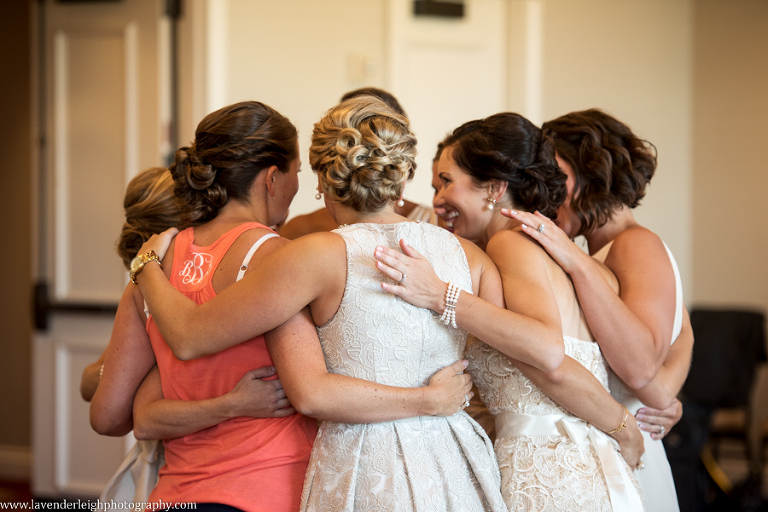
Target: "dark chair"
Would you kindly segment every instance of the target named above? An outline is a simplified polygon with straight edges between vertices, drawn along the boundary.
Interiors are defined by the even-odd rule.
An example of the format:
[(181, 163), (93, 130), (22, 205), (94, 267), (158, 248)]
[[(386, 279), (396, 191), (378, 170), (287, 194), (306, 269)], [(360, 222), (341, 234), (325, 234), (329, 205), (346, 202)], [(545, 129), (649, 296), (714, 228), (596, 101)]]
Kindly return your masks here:
[(744, 441), (746, 454), (751, 462), (762, 458), (759, 449), (755, 450), (755, 439), (749, 438), (759, 433), (750, 431), (750, 426), (759, 414), (754, 408), (756, 400), (755, 377), (761, 364), (766, 361), (766, 350), (765, 317), (761, 312), (735, 310), (694, 309), (690, 314), (695, 340), (691, 370), (683, 389), (684, 397), (712, 410), (710, 429), (710, 438), (716, 458), (718, 453), (719, 441), (725, 437), (735, 437)]
[[(750, 476), (761, 481), (763, 464), (762, 450), (763, 430), (756, 427), (762, 415), (755, 407), (757, 400), (755, 385), (758, 368), (766, 361), (765, 315), (755, 311), (695, 308), (690, 315), (695, 339), (691, 369), (681, 394), (684, 410), (683, 420), (673, 430), (665, 441), (674, 473), (679, 470), (682, 483), (675, 477), (682, 510), (688, 497), (681, 495), (681, 487), (687, 488), (686, 493), (700, 494), (704, 489), (696, 489), (703, 480), (702, 475), (691, 475), (682, 466), (676, 470), (674, 460), (678, 456), (681, 462), (699, 456), (705, 447), (709, 448), (717, 461), (720, 439), (731, 437), (743, 440), (746, 458), (750, 461)], [(672, 435), (681, 429), (687, 429), (685, 434)], [(670, 446), (675, 438), (679, 442), (678, 446)], [(700, 510), (697, 506), (689, 510)]]

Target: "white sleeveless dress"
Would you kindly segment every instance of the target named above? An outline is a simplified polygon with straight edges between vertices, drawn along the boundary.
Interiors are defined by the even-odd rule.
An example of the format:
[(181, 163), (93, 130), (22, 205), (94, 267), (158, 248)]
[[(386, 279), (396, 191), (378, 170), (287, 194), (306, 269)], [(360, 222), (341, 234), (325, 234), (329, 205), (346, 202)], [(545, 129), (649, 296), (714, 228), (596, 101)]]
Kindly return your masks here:
[[(645, 451), (643, 458), (645, 469), (634, 473), (644, 493), (647, 510), (655, 512), (679, 512), (679, 506), (673, 477), (663, 444), (661, 440), (653, 440), (648, 432), (643, 431)], [(613, 397), (625, 406), (632, 414), (636, 414), (643, 405), (630, 389), (626, 387), (622, 380), (611, 371), (609, 375), (609, 388)], [(668, 247), (664, 244), (670, 259), (674, 271), (676, 287), (676, 310), (670, 344), (674, 343), (681, 331), (683, 318), (682, 310), (683, 306), (683, 289), (678, 267), (675, 259)], [(613, 243), (612, 241), (592, 256), (597, 260), (604, 263)]]
[[(352, 424), (322, 421), (312, 452), (302, 495), (302, 510), (337, 512), (342, 511), (507, 511), (500, 493), (500, 479), (491, 444), (482, 428), (465, 413), (461, 412), (449, 417), (422, 417), (370, 424)], [(341, 304), (333, 319), (318, 329), (328, 370), (333, 373), (352, 376), (387, 385), (413, 387), (426, 385), (436, 371), (462, 358), (467, 336), (466, 332), (444, 326), (433, 312), (412, 306), (380, 289), (383, 276), (375, 268), (374, 249), (379, 245), (397, 248), (401, 238), (427, 257), (441, 279), (454, 282), (470, 294), (472, 285), (466, 256), (456, 238), (443, 229), (424, 223), (404, 222), (390, 225), (356, 224), (334, 230), (345, 240), (347, 255), (347, 281)]]
[[(611, 437), (569, 413), (552, 400), (517, 369), (506, 356), (470, 336), (467, 353), (470, 364), (469, 368), (483, 400), (496, 420), (496, 453), (502, 477), (502, 494), (510, 511), (644, 511), (639, 489), (630, 469), (618, 451), (618, 444)], [(597, 343), (565, 336), (565, 353), (583, 365), (607, 388), (608, 368)]]

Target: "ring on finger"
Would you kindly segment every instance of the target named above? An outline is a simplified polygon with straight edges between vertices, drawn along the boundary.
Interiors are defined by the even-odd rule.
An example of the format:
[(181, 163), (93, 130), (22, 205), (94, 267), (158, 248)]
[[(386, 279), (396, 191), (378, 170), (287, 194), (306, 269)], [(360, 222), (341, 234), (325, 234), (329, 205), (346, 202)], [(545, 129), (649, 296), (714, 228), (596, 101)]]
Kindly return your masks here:
[(545, 224), (544, 223), (540, 223), (537, 229), (538, 233), (543, 233), (545, 228)]
[(645, 468), (645, 463), (641, 460), (638, 464), (636, 468), (637, 470), (641, 470)]
[(665, 427), (663, 426), (660, 427), (659, 435), (662, 437), (664, 436), (665, 432)]
[(405, 273), (402, 273), (402, 277), (401, 278), (397, 283), (398, 285), (402, 285), (407, 276), (406, 275)]

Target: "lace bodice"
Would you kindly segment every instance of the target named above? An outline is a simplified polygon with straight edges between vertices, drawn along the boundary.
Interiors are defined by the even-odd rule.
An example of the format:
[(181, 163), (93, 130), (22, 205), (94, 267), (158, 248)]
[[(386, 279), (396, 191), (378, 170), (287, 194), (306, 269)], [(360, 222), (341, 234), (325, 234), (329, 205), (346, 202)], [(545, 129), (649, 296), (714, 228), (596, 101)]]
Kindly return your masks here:
[[(463, 411), (447, 417), (421, 417), (367, 424), (353, 424), (323, 421), (315, 443), (304, 486), (301, 509), (321, 512), (353, 512), (391, 510), (406, 512), (454, 512), (507, 511), (500, 492), (500, 477), (490, 442), (482, 428)], [(347, 258), (347, 280), (342, 301), (334, 317), (318, 331), (329, 371), (394, 386), (411, 387), (426, 385), (436, 371), (462, 358), (467, 333), (441, 324), (436, 313), (412, 306), (382, 290), (380, 284), (384, 277), (375, 267), (374, 250), (379, 245), (396, 248), (400, 238), (426, 256), (441, 279), (453, 282), (471, 294), (472, 286), (467, 259), (458, 240), (445, 230), (425, 223), (405, 222), (391, 225), (357, 224), (335, 230), (345, 239)]]
[(413, 306), (382, 290), (380, 284), (384, 276), (375, 267), (374, 250), (377, 245), (396, 247), (399, 239), (406, 239), (411, 246), (429, 259), (439, 277), (445, 281), (453, 281), (465, 291), (472, 293), (472, 284), (466, 257), (457, 239), (440, 228), (426, 224), (405, 222), (391, 225), (357, 224), (336, 230), (346, 240), (348, 265), (347, 282), (342, 302), (336, 314), (319, 332), (329, 371), (389, 385), (410, 387), (426, 385), (435, 371), (460, 359), (464, 350), (467, 336), (466, 332), (444, 326), (433, 312)]
[[(471, 337), (466, 352), (470, 363), (469, 370), (480, 391), (481, 397), (493, 415), (501, 413), (516, 413), (540, 415), (549, 414), (568, 414), (565, 410), (557, 404), (532, 383), (507, 357), (489, 346)], [(597, 343), (570, 337), (564, 337), (565, 353), (589, 369), (604, 386), (608, 389), (608, 368)]]
[[(616, 442), (585, 422), (572, 416), (540, 390), (503, 354), (475, 339), (470, 339), (466, 352), (470, 363), (469, 369), (484, 401), (495, 418), (497, 436), (495, 450), (502, 478), (502, 493), (509, 510), (542, 511), (592, 511), (597, 512), (643, 510), (639, 487), (626, 463), (618, 454)], [(565, 353), (588, 369), (605, 388), (608, 383), (608, 368), (597, 343), (570, 337), (564, 337)]]

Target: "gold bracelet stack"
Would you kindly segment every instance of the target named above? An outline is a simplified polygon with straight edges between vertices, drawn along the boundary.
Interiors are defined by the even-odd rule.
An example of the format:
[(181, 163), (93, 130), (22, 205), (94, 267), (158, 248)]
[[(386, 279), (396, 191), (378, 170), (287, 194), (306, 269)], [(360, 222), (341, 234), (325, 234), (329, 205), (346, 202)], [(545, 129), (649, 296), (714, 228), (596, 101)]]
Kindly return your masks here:
[(627, 425), (627, 420), (629, 415), (629, 411), (626, 407), (622, 405), (623, 408), (625, 412), (622, 422), (620, 423), (618, 427), (613, 430), (609, 432), (606, 433), (608, 434), (619, 433), (623, 431), (626, 427)]

